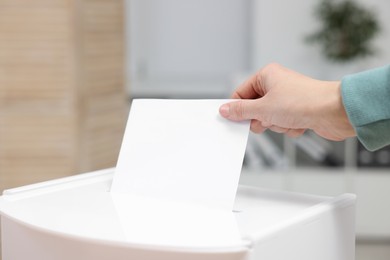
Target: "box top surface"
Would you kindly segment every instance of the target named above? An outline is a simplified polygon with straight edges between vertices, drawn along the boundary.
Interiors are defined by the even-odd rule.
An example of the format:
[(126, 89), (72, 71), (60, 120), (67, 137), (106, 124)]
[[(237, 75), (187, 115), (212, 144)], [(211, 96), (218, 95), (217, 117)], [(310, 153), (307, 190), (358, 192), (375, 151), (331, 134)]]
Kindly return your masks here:
[(100, 171), (22, 187), (5, 191), (0, 200), (0, 211), (2, 215), (34, 228), (59, 235), (140, 246), (163, 248), (172, 248), (209, 250), (235, 250), (249, 247), (252, 240), (294, 223), (303, 219), (315, 216), (332, 203), (332, 198), (265, 190), (239, 186), (233, 212), (223, 212), (219, 210), (192, 207), (182, 204), (140, 200), (119, 195), (112, 195), (109, 191), (113, 173), (113, 169)]

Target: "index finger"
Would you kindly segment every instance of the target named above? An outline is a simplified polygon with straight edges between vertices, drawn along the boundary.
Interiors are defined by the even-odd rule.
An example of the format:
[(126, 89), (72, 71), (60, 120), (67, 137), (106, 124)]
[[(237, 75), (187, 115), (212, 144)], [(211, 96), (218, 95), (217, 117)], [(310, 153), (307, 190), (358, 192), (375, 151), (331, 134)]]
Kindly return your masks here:
[(258, 98), (264, 96), (264, 93), (262, 93), (262, 89), (260, 86), (261, 83), (260, 78), (260, 71), (250, 77), (243, 83), (233, 92), (232, 97), (234, 99), (253, 99)]

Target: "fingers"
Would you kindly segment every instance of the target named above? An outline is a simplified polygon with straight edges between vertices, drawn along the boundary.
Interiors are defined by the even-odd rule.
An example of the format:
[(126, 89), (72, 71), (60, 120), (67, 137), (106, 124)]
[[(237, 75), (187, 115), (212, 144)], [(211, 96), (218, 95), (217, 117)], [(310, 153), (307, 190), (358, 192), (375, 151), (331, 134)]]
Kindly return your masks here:
[(295, 138), (300, 136), (307, 130), (303, 129), (289, 129), (287, 133), (286, 131), (286, 134), (287, 136)]
[(288, 132), (290, 130), (287, 128), (280, 127), (278, 126), (273, 125), (271, 126), (270, 126), (267, 128), (274, 132), (284, 134)]
[(224, 117), (230, 120), (237, 121), (241, 121), (250, 119), (254, 119), (260, 112), (261, 111), (257, 103), (259, 103), (258, 100), (241, 100), (233, 102), (232, 102), (222, 105), (219, 110), (220, 114)]
[(261, 133), (268, 129), (274, 132), (278, 133), (285, 134), (290, 137), (297, 137), (301, 135), (305, 132), (305, 129), (294, 129), (282, 127), (274, 125), (270, 122), (260, 120), (261, 108), (261, 104), (260, 100), (240, 100), (238, 101), (232, 102), (222, 105), (219, 110), (220, 114), (224, 117), (230, 120), (236, 121), (251, 120), (251, 131), (255, 133)]
[(274, 132), (278, 133), (285, 134), (290, 137), (298, 137), (302, 135), (305, 131), (305, 129), (293, 129), (276, 126), (272, 125), (272, 126), (266, 128)]
[(253, 75), (238, 87), (232, 95), (233, 100), (234, 99), (251, 99), (258, 98), (264, 96), (264, 94), (261, 87), (261, 76), (260, 71)]
[(291, 129), (275, 126), (268, 126), (263, 122), (261, 122), (257, 120), (252, 120), (251, 123), (250, 127), (251, 131), (258, 134), (262, 133), (268, 129), (275, 132), (285, 134), (288, 136), (293, 138), (301, 136), (305, 131), (305, 129)]
[(263, 126), (261, 122), (257, 120), (252, 120), (250, 126), (250, 130), (255, 133), (259, 134), (264, 132), (267, 128)]

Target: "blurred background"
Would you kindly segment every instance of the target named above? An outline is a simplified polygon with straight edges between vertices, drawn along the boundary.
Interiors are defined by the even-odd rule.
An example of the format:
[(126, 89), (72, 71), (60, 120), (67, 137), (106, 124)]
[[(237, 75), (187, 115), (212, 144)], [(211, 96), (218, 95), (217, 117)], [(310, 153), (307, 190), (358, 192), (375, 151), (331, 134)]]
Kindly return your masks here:
[[(271, 62), (276, 62), (315, 78), (326, 80), (339, 80), (345, 75), (387, 64), (390, 59), (390, 3), (385, 0), (301, 0), (297, 1), (231, 0), (0, 0), (0, 190), (60, 177), (115, 166), (132, 98), (228, 98), (235, 87), (255, 71)], [(331, 196), (346, 192), (356, 193), (358, 197), (357, 212), (357, 259), (390, 259), (390, 205), (386, 202), (390, 197), (390, 147), (376, 152), (367, 152), (354, 138), (343, 142), (330, 142), (308, 132), (300, 138), (292, 139), (270, 132), (260, 135), (250, 135), (241, 178), (241, 184)]]

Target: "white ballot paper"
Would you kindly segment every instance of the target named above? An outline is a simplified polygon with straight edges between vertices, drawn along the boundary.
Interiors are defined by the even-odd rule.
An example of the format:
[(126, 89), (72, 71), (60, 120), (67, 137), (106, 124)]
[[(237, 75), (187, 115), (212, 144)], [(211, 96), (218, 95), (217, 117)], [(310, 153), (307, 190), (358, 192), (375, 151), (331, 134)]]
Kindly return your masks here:
[(211, 207), (217, 209), (232, 210), (244, 156), (249, 130), (249, 121), (239, 122), (232, 122), (220, 116), (218, 110), (221, 105), (233, 100), (172, 100), (140, 99), (133, 101), (111, 189), (112, 193), (124, 193), (133, 197), (148, 198)]

